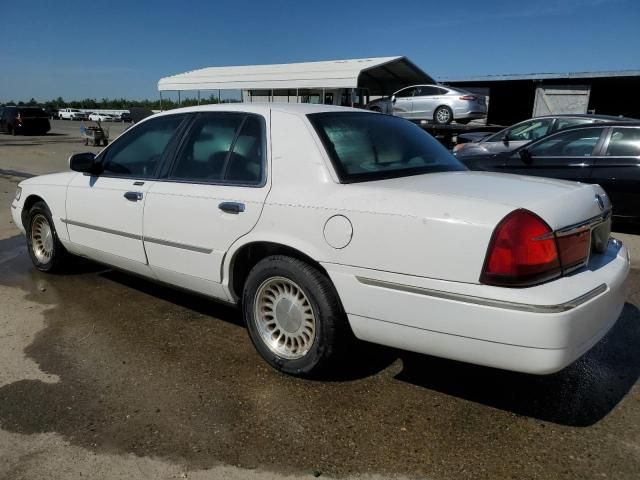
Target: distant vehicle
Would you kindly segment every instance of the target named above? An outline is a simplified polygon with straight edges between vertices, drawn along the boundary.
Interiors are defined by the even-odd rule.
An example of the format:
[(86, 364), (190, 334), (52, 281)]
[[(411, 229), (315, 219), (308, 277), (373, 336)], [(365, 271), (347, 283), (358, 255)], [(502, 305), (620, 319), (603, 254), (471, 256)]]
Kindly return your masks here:
[(58, 115), (60, 119), (71, 120), (88, 120), (88, 114), (77, 109), (69, 108), (63, 108), (58, 111)]
[(44, 109), (47, 113), (49, 118), (51, 119), (55, 119), (59, 118), (58, 113), (58, 109), (49, 107), (48, 107)]
[(40, 107), (8, 106), (0, 107), (0, 131), (13, 135), (29, 133), (44, 135), (51, 129), (47, 112)]
[(112, 115), (104, 113), (91, 113), (88, 118), (89, 120), (93, 121), (97, 121), (101, 122), (106, 121), (113, 122), (111, 121), (116, 121), (116, 118)]
[(618, 220), (640, 220), (640, 123), (619, 122), (587, 125), (565, 129), (523, 146), (513, 151), (458, 158), (470, 169), (565, 179), (600, 185), (606, 192), (614, 206), (613, 213)]
[(423, 120), (432, 121), (437, 124), (446, 125), (454, 121), (458, 123), (465, 124), (474, 119), (486, 118), (487, 110), (486, 98), (460, 89), (439, 85), (418, 85), (404, 88), (396, 92), (389, 98), (378, 99), (366, 105), (366, 109), (391, 114), (411, 120)]
[(122, 112), (117, 119), (118, 120), (122, 122), (132, 122), (132, 117), (130, 112), (126, 111), (124, 112)]
[[(554, 115), (542, 116), (523, 121), (496, 133), (490, 132), (474, 132), (459, 135), (457, 139), (464, 141), (454, 147), (454, 153), (460, 158), (477, 155), (495, 154), (514, 150), (532, 141), (561, 130), (581, 125), (604, 122), (637, 121), (629, 118), (602, 115), (568, 114), (566, 115)], [(470, 142), (463, 142), (469, 138)]]

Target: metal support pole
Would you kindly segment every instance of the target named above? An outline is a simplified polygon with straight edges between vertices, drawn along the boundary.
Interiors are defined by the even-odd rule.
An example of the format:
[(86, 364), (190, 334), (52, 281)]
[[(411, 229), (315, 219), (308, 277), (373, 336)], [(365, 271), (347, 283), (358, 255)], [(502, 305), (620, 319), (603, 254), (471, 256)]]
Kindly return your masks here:
[(296, 88), (296, 103), (300, 103), (299, 96), (299, 90), (300, 89)]
[(197, 102), (199, 106), (200, 104), (200, 90), (198, 90), (197, 93)]
[(181, 94), (179, 90), (178, 92), (178, 103), (180, 107), (181, 104)]
[(274, 91), (275, 90), (271, 89), (270, 98), (270, 102), (271, 104), (274, 100)]
[(160, 93), (160, 111), (162, 111), (162, 91), (158, 92)]
[(321, 104), (325, 105), (325, 88), (322, 88), (322, 97)]
[(221, 100), (221, 91), (219, 88), (218, 93), (218, 104), (222, 103)]
[(351, 106), (353, 109), (354, 105), (354, 93), (355, 89), (353, 88), (351, 88), (351, 92), (350, 99)]

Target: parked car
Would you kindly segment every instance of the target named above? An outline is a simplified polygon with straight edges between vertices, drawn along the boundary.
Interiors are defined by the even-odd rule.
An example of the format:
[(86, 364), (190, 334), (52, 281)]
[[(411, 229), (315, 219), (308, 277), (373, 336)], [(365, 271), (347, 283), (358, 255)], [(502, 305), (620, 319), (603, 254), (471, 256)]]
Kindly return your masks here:
[(128, 122), (126, 123), (132, 122), (132, 117), (130, 112), (126, 111), (124, 112), (122, 112), (117, 119), (118, 120), (122, 122)]
[(88, 120), (88, 114), (77, 109), (69, 108), (62, 108), (64, 109), (59, 109), (58, 114), (59, 119), (73, 120)]
[(329, 367), (349, 344), (351, 335), (375, 343), (488, 366), (540, 374), (554, 372), (573, 362), (603, 337), (616, 320), (625, 302), (624, 283), (631, 265), (625, 245), (609, 238), (611, 204), (600, 186), (469, 171), (431, 136), (410, 121), (366, 111), (323, 105), (293, 104), (272, 105), (229, 104), (184, 108), (153, 115), (131, 127), (98, 154), (76, 154), (70, 157), (71, 171), (21, 181), (11, 208), (14, 221), (26, 234), (29, 254), (36, 268), (49, 273), (63, 268), (72, 253), (241, 306), (250, 337), (260, 355), (274, 368), (293, 375), (311, 375)]
[[(576, 126), (595, 123), (629, 121), (638, 121), (630, 118), (601, 115), (566, 114), (568, 115), (557, 115), (541, 116), (526, 120), (504, 129), (496, 133), (492, 132), (474, 132), (458, 135), (458, 139), (463, 141), (454, 147), (454, 153), (460, 158), (477, 155), (484, 155), (488, 153), (496, 153), (512, 151), (532, 141), (557, 131)], [(464, 142), (465, 138), (469, 138), (472, 142)]]
[(29, 133), (43, 135), (47, 133), (51, 128), (47, 112), (40, 107), (10, 106), (0, 107), (0, 131), (13, 135)]
[(619, 220), (640, 220), (640, 123), (619, 122), (606, 124), (602, 123), (566, 129), (521, 147), (512, 152), (507, 152), (462, 158), (463, 162), (473, 170), (491, 171), (565, 179), (597, 184), (603, 187), (615, 208), (614, 215)]
[(88, 119), (92, 121), (101, 122), (105, 121), (112, 122), (116, 120), (116, 118), (112, 115), (104, 113), (94, 113), (96, 112), (89, 114)]
[(473, 119), (480, 119), (486, 117), (487, 111), (486, 97), (463, 90), (442, 85), (417, 85), (404, 88), (396, 92), (389, 98), (382, 98), (369, 103), (366, 108), (373, 111), (391, 114), (413, 120), (425, 120), (432, 121), (437, 124), (448, 124), (455, 120), (459, 123), (467, 123)]

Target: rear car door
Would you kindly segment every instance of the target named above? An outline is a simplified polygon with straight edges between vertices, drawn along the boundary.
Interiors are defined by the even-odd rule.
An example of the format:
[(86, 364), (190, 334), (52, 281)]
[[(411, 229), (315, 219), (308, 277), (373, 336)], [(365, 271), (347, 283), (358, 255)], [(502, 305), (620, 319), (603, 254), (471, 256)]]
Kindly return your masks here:
[(591, 179), (592, 183), (598, 183), (603, 187), (609, 196), (614, 208), (614, 215), (636, 219), (640, 218), (640, 128), (631, 126), (616, 126), (609, 129), (608, 137), (602, 150), (604, 154), (595, 158), (593, 173)]
[(600, 146), (605, 130), (602, 126), (560, 132), (534, 143), (526, 148), (530, 156), (528, 161), (522, 157), (519, 150), (511, 155), (504, 170), (506, 172), (579, 181), (588, 182), (591, 176), (594, 154)]
[(66, 223), (70, 239), (85, 254), (100, 261), (143, 274), (149, 274), (142, 238), (142, 226), (143, 208), (148, 190), (151, 188), (164, 156), (184, 120), (184, 115), (169, 115), (150, 119), (123, 134), (98, 156), (102, 172), (97, 176), (78, 174), (68, 186), (66, 205)]
[(399, 91), (394, 95), (394, 99), (392, 101), (392, 114), (398, 116), (405, 118), (413, 118), (413, 96), (415, 92), (416, 88), (414, 87), (410, 87)]
[(173, 162), (149, 190), (144, 209), (144, 244), (151, 268), (159, 279), (199, 292), (224, 298), (221, 270), (224, 257), (231, 244), (252, 230), (259, 218), (270, 186), (267, 174), (267, 133), (269, 129), (269, 119), (260, 115), (241, 112), (209, 112), (198, 114), (194, 119)]

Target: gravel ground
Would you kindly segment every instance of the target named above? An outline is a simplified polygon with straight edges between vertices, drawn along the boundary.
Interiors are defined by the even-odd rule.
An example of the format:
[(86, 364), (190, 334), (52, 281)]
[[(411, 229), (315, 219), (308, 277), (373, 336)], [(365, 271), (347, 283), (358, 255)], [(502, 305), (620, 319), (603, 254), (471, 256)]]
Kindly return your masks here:
[[(40, 137), (0, 137), (0, 228), (0, 478), (24, 479), (123, 478), (222, 478), (226, 479), (335, 478), (523, 479), (598, 478), (636, 479), (640, 470), (640, 323), (640, 264), (634, 261), (627, 304), (615, 328), (585, 357), (560, 373), (543, 377), (528, 376), (364, 345), (354, 351), (337, 377), (321, 382), (292, 379), (274, 372), (261, 361), (253, 349), (236, 310), (88, 263), (79, 263), (71, 275), (49, 276), (33, 270), (16, 227), (10, 223), (9, 205), (17, 182), (30, 175), (64, 170), (70, 153), (99, 149), (82, 145), (77, 122), (54, 121), (51, 135)], [(636, 259), (640, 258), (640, 239), (633, 231), (615, 235), (627, 243)], [(122, 124), (110, 125), (112, 138), (123, 130)]]

